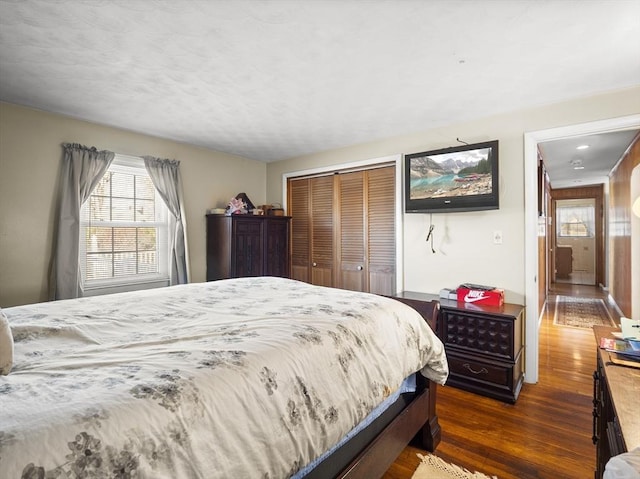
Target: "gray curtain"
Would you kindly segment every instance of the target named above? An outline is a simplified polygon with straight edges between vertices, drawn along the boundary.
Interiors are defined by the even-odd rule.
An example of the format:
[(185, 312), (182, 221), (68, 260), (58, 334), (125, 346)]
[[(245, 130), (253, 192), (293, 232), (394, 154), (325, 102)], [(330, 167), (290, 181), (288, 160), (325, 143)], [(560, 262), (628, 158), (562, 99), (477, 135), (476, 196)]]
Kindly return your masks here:
[(79, 144), (62, 144), (64, 152), (60, 178), (59, 202), (56, 229), (54, 236), (53, 254), (50, 277), (49, 294), (51, 300), (76, 298), (83, 296), (83, 281), (79, 264), (80, 214), (81, 207), (102, 178), (116, 154), (109, 151), (99, 151), (94, 147), (90, 148)]
[(186, 226), (182, 194), (182, 188), (179, 167), (180, 162), (175, 160), (159, 159), (145, 155), (144, 160), (146, 169), (155, 187), (166, 205), (174, 220), (171, 225), (169, 250), (170, 254), (170, 285), (189, 283), (190, 274), (188, 256), (186, 232)]

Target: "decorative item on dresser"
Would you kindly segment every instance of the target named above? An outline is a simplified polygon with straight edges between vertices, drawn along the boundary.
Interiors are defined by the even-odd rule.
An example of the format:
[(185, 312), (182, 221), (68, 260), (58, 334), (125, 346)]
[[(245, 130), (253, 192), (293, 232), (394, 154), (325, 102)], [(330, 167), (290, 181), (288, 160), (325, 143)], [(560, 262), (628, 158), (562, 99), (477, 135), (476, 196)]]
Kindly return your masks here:
[[(440, 314), (436, 328), (436, 333), (444, 343), (451, 373), (446, 384), (506, 402), (515, 403), (517, 399), (524, 380), (523, 327), (524, 309), (522, 305), (506, 303), (500, 306), (481, 305), (444, 299), (440, 299)], [(421, 302), (437, 300), (439, 296), (416, 292), (404, 291), (392, 296), (419, 310)]]
[(593, 442), (596, 446), (596, 468), (595, 475), (596, 479), (602, 478), (606, 465), (610, 458), (635, 449), (640, 448), (640, 414), (638, 414), (638, 399), (640, 395), (640, 369), (613, 364), (610, 359), (610, 353), (598, 347), (602, 338), (613, 338), (612, 332), (617, 328), (602, 326), (593, 326), (597, 349), (597, 368), (593, 375), (594, 382), (593, 393)]
[(206, 215), (207, 221), (207, 281), (239, 277), (262, 276), (276, 276), (289, 278), (290, 273), (289, 237), (290, 217), (280, 216), (234, 215)]

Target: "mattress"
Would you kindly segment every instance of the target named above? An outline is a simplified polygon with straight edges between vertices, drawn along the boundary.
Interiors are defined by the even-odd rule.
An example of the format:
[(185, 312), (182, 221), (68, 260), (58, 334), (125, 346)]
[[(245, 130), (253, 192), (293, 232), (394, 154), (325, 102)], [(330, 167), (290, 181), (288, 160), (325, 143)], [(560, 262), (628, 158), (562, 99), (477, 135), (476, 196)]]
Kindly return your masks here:
[(158, 478), (195, 477), (290, 477), (330, 449), (400, 387), (405, 377), (417, 371), (442, 385), (448, 374), (444, 347), (417, 312), (398, 301), (370, 294), (320, 287), (281, 278), (244, 278), (24, 306), (4, 309), (15, 341), (14, 367), (8, 376), (0, 376), (0, 477), (135, 477)]

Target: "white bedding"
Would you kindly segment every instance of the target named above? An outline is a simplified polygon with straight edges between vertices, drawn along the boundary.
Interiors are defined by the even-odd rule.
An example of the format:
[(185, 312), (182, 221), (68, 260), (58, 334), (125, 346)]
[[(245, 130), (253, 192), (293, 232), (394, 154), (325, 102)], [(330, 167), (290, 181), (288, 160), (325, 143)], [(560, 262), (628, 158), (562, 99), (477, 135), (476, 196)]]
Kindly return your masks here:
[(333, 445), (401, 384), (404, 378), (419, 369), (432, 380), (444, 384), (448, 371), (443, 346), (417, 312), (397, 301), (373, 295), (313, 286), (281, 278), (244, 278), (3, 309), (14, 337), (14, 366), (9, 376), (0, 376), (0, 477), (172, 478), (286, 478)]

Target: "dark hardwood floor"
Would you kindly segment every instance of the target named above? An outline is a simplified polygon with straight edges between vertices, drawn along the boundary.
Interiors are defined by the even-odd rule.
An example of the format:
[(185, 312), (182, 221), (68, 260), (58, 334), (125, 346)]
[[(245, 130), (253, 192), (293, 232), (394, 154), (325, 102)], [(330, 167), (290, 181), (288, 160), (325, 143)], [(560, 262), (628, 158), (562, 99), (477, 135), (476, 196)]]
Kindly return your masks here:
[[(593, 385), (592, 376), (596, 362), (595, 342), (592, 330), (557, 326), (553, 325), (555, 296), (559, 294), (582, 297), (606, 298), (597, 287), (582, 285), (554, 284), (549, 299), (550, 309), (545, 312), (540, 329), (539, 352), (539, 383), (525, 384), (515, 406), (446, 386), (438, 388), (437, 412), (442, 430), (442, 440), (435, 454), (452, 463), (502, 479), (546, 478), (551, 479), (580, 479), (593, 478), (595, 465), (595, 447), (592, 443), (592, 401)], [(424, 453), (419, 448), (407, 447), (383, 477), (387, 479), (409, 479), (419, 463), (416, 453)], [(612, 317), (619, 319), (615, 312), (611, 310)]]

